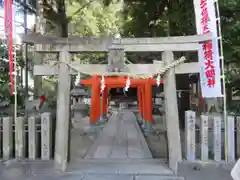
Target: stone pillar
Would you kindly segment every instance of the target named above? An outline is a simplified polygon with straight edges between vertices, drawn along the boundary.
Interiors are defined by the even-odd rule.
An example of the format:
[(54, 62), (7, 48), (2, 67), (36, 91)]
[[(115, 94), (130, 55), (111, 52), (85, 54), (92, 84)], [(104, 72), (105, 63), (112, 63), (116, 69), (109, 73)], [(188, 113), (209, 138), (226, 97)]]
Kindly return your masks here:
[(25, 158), (25, 144), (26, 146), (25, 139), (25, 134), (24, 127), (25, 119), (22, 115), (22, 117), (17, 117), (15, 121), (15, 153), (16, 159), (20, 159), (21, 160)]
[(196, 121), (196, 112), (189, 110), (190, 111), (185, 111), (185, 142), (186, 146), (185, 144), (186, 151), (185, 149), (186, 155), (186, 160), (189, 161), (194, 162), (196, 159), (196, 127), (195, 129)]
[(58, 84), (58, 94), (57, 111), (57, 115), (55, 143), (55, 155), (54, 160), (55, 168), (59, 170), (65, 171), (66, 169), (68, 157), (69, 126), (69, 115), (70, 97), (69, 99), (70, 93), (70, 81), (71, 83), (70, 71), (69, 67), (64, 63), (70, 63), (70, 59), (67, 46), (66, 46), (62, 48), (62, 50), (59, 55), (60, 61), (59, 67)]
[[(207, 115), (202, 115), (200, 116), (201, 124), (201, 129), (200, 127), (201, 133), (201, 160), (204, 161), (208, 161), (209, 159), (209, 149), (208, 145), (209, 139), (209, 135), (208, 131), (209, 127), (209, 119)], [(185, 127), (187, 127), (187, 124), (185, 124)], [(215, 128), (214, 130), (214, 135), (215, 133)], [(221, 134), (221, 130), (220, 128), (220, 132)], [(194, 125), (195, 127), (195, 124)]]
[(52, 148), (52, 141), (51, 143), (52, 135), (52, 128), (51, 121), (52, 123), (51, 116), (50, 112), (46, 112), (41, 114), (41, 160), (50, 160), (51, 156)]
[(12, 140), (13, 136), (12, 127), (12, 121), (13, 123), (12, 117), (3, 117), (2, 120), (2, 133), (3, 137), (2, 135), (3, 142), (2, 140), (3, 152), (3, 160), (10, 160), (12, 158), (13, 152), (13, 144)]
[[(164, 89), (165, 99), (166, 119), (167, 134), (168, 140), (169, 164), (169, 167), (175, 172), (177, 172), (179, 162), (182, 161), (182, 156), (181, 143), (180, 136), (179, 123), (179, 119), (177, 102), (176, 87), (175, 70), (176, 69), (172, 68), (166, 72), (164, 76)], [(164, 61), (165, 65), (172, 63), (174, 60), (173, 52), (169, 51), (167, 51), (162, 53), (162, 60)]]
[(228, 116), (227, 117), (227, 135), (228, 141), (227, 145), (228, 155), (227, 161), (230, 162), (234, 162), (236, 161), (235, 152), (235, 130), (234, 132), (235, 128), (235, 117), (230, 115)]
[(37, 136), (36, 125), (37, 117), (33, 115), (32, 115), (28, 117), (28, 144), (29, 144), (28, 148), (29, 154), (28, 152), (29, 156), (30, 161), (31, 160), (35, 160), (37, 156)]
[(222, 122), (221, 115), (215, 114), (217, 115), (213, 117), (213, 141), (214, 139), (213, 145), (214, 151), (213, 149), (214, 153), (214, 159), (216, 162), (220, 162), (222, 159), (222, 129), (221, 125), (222, 127)]

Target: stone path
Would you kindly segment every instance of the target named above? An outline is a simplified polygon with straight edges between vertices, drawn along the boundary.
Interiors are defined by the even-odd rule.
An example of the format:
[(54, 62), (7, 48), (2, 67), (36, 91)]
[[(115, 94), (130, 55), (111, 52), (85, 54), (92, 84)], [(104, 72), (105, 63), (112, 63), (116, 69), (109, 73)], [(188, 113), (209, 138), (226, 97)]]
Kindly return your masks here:
[[(233, 165), (225, 164), (203, 164), (186, 162), (180, 163), (179, 168), (179, 173), (180, 177), (175, 176), (172, 172), (168, 169), (166, 164), (160, 160), (135, 160), (134, 159), (135, 163), (124, 162), (120, 163), (114, 163), (114, 161), (107, 163), (102, 162), (98, 159), (98, 163), (92, 162), (85, 163), (81, 163), (80, 168), (62, 173), (54, 171), (52, 161), (42, 162), (20, 162), (0, 163), (0, 180), (90, 180), (157, 180), (203, 180), (232, 180), (230, 173)], [(113, 171), (112, 170), (114, 169), (118, 169), (122, 171)]]
[(172, 175), (173, 173), (166, 163), (160, 160), (150, 159), (136, 159), (121, 160), (113, 159), (110, 161), (108, 161), (104, 159), (95, 159), (93, 160), (85, 160), (79, 161), (76, 163), (70, 163), (68, 167), (67, 172), (71, 172), (75, 173), (76, 172), (83, 174), (97, 174), (101, 175), (108, 174), (131, 174), (136, 175), (134, 174), (140, 175), (138, 174), (145, 175)]
[(149, 149), (145, 139), (140, 128), (137, 123), (135, 115), (131, 112), (125, 111), (124, 109), (124, 113), (120, 114), (114, 114), (109, 120), (87, 154), (84, 159), (148, 159), (153, 157)]

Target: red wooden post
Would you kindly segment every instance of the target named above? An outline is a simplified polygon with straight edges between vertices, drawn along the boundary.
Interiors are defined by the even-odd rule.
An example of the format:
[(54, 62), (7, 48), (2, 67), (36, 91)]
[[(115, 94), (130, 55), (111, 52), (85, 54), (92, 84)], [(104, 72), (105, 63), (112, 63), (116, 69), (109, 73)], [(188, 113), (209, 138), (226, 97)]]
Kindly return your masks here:
[(146, 103), (145, 96), (145, 87), (143, 84), (141, 87), (141, 91), (142, 105), (142, 110), (141, 108), (142, 112), (142, 117), (144, 122), (146, 118), (146, 109), (145, 108), (146, 106), (145, 101)]
[(145, 104), (144, 109), (145, 113), (144, 114), (144, 128), (149, 129), (150, 129), (153, 122), (152, 117), (152, 85), (150, 80), (147, 80), (147, 81), (144, 86), (145, 86), (144, 97), (145, 102), (143, 103)]
[(94, 76), (92, 80), (93, 80), (92, 83), (92, 90), (91, 101), (90, 118), (90, 123), (92, 124), (97, 122), (100, 118), (101, 113), (100, 108), (100, 81), (99, 77), (95, 76)]
[(107, 114), (108, 110), (108, 89), (106, 86), (102, 94), (102, 114), (104, 118)]
[(141, 90), (141, 86), (139, 86), (138, 89), (137, 93), (139, 94), (137, 94), (138, 98), (138, 107), (139, 113), (142, 117), (142, 99)]

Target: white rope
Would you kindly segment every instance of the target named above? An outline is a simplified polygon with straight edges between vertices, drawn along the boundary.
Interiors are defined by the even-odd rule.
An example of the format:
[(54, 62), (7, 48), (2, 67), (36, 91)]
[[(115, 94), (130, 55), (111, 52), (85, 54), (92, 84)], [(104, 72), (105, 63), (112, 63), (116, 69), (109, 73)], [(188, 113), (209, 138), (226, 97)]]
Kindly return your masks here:
[(149, 75), (145, 74), (140, 74), (125, 72), (106, 72), (102, 73), (98, 72), (90, 73), (82, 71), (78, 71), (78, 69), (77, 69), (69, 63), (61, 62), (56, 62), (53, 66), (57, 64), (63, 63), (67, 65), (70, 68), (77, 72), (82, 74), (91, 76), (95, 75), (104, 77), (119, 76), (126, 76), (133, 79), (146, 79), (163, 74), (170, 69), (176, 66), (185, 61), (186, 61), (186, 59), (185, 57), (181, 57), (180, 59), (175, 61), (160, 69), (159, 70), (157, 73), (153, 73)]
[(130, 79), (130, 77), (128, 76), (126, 83), (125, 89), (123, 90), (128, 91), (128, 90), (130, 86), (130, 82), (131, 84)]
[(81, 77), (81, 73), (78, 73), (77, 77), (76, 75), (75, 86), (79, 84)]
[(102, 94), (105, 88), (105, 84), (104, 75), (102, 75), (101, 82), (101, 92)]
[(157, 86), (159, 86), (161, 82), (161, 77), (159, 73), (156, 79)]

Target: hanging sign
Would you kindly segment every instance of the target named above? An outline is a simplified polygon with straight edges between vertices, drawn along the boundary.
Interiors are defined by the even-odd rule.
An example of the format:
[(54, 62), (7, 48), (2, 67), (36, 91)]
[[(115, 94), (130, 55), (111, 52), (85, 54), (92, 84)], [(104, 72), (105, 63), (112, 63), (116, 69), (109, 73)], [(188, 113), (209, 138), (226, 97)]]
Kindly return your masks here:
[(201, 35), (209, 33), (212, 33), (213, 39), (200, 44), (200, 46), (198, 54), (200, 70), (200, 77), (202, 93), (202, 97), (209, 98), (220, 97), (222, 96), (221, 89), (220, 64), (219, 58), (218, 40), (216, 18), (214, 0), (194, 0), (194, 5), (196, 21), (196, 25), (197, 33)]

